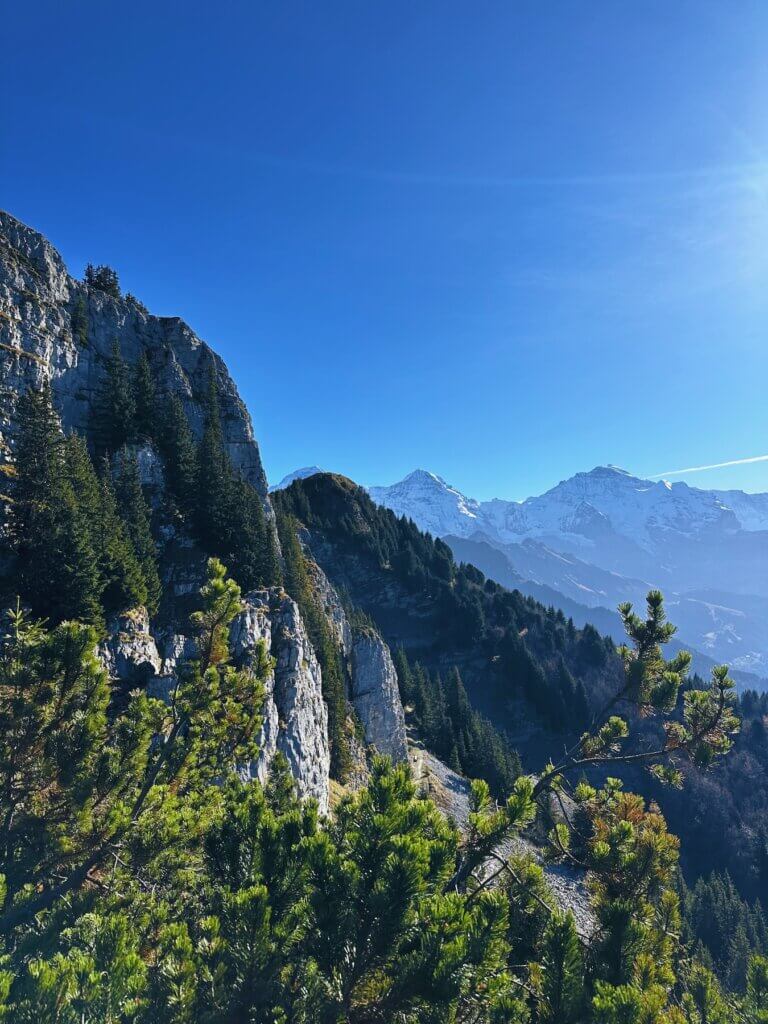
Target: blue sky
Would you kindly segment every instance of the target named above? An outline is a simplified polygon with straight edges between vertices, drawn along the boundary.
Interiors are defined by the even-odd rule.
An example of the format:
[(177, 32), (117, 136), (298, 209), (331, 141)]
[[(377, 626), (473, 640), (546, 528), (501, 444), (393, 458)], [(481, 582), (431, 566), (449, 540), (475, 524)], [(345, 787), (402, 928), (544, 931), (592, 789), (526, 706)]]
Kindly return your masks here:
[[(226, 358), (251, 412), (271, 480), (301, 465), (318, 464), (366, 483), (390, 483), (417, 466), (432, 469), (474, 497), (524, 497), (595, 464), (612, 463), (644, 475), (768, 454), (768, 61), (768, 4), (746, 0), (495, 2), (295, 2), (68, 4), (41, 2), (6, 9), (0, 85), (4, 101), (0, 140), (0, 205), (49, 235), (77, 275), (88, 260), (115, 265), (125, 286), (157, 313), (181, 315)], [(768, 461), (674, 477), (699, 486), (768, 490)]]

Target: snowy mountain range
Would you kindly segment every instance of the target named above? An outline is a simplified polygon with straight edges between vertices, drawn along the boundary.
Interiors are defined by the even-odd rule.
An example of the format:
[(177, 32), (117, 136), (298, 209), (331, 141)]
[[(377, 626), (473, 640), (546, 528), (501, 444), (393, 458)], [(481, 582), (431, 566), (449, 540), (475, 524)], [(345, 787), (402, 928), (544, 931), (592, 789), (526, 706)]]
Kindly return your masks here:
[(373, 500), (413, 520), (423, 529), (448, 540), (459, 559), (475, 562), (485, 573), (553, 604), (560, 595), (583, 609), (575, 618), (589, 617), (605, 629), (604, 610), (612, 614), (620, 600), (640, 603), (650, 586), (660, 587), (666, 595), (670, 618), (679, 625), (679, 639), (711, 657), (744, 671), (768, 676), (768, 494), (696, 489), (684, 483), (643, 480), (611, 465), (574, 475), (541, 495), (519, 502), (498, 499), (480, 502), (467, 496), (435, 474), (418, 469), (393, 486), (369, 488)]

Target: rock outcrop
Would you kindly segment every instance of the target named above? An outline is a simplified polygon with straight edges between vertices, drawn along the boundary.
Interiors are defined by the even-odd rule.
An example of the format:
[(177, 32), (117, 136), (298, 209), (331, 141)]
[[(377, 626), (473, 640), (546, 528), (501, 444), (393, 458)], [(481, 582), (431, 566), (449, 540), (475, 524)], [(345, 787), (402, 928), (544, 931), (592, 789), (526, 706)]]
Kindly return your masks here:
[(323, 571), (315, 562), (310, 562), (313, 585), (336, 641), (347, 660), (350, 688), (348, 696), (362, 726), (366, 744), (396, 761), (407, 760), (407, 741), (404, 711), (400, 697), (396, 672), (389, 649), (379, 633), (371, 627), (353, 631), (338, 594)]
[(161, 672), (162, 661), (155, 638), (151, 635), (148, 614), (142, 606), (116, 617), (107, 626), (107, 638), (100, 648), (101, 658), (110, 675), (121, 682), (127, 690), (137, 687), (145, 688)]
[(247, 594), (244, 609), (232, 623), (231, 646), (235, 660), (242, 664), (252, 657), (259, 642), (263, 641), (274, 660), (274, 668), (267, 680), (259, 759), (245, 770), (247, 775), (264, 781), (270, 761), (278, 750), (285, 755), (301, 795), (317, 799), (321, 814), (328, 811), (330, 757), (327, 722), (327, 710), (323, 700), (321, 669), (295, 602), (275, 589), (264, 589)]
[(388, 647), (378, 633), (369, 628), (358, 633), (353, 640), (351, 656), (351, 701), (364, 730), (366, 742), (375, 747), (377, 751), (392, 758), (395, 762), (407, 760), (408, 753), (404, 711), (400, 697), (396, 672)]
[[(224, 443), (233, 464), (258, 490), (271, 517), (266, 481), (249, 415), (222, 360), (180, 318), (153, 316), (132, 296), (116, 297), (71, 277), (59, 254), (44, 237), (6, 213), (0, 211), (0, 471), (12, 460), (16, 429), (16, 404), (22, 393), (48, 382), (65, 430), (90, 434), (94, 404), (115, 342), (128, 365), (147, 356), (160, 398), (179, 397), (194, 433), (202, 434), (210, 374), (217, 380)], [(263, 639), (276, 663), (268, 680), (259, 759), (244, 772), (262, 780), (276, 751), (285, 754), (302, 795), (314, 797), (325, 812), (329, 801), (329, 746), (327, 711), (322, 696), (321, 670), (296, 604), (282, 592), (267, 590), (251, 593), (231, 632), (234, 656), (244, 662)], [(100, 652), (106, 668), (124, 691), (143, 686), (156, 696), (167, 697), (175, 682), (179, 663), (194, 652), (186, 624), (205, 574), (206, 555), (189, 532), (161, 516), (157, 532), (163, 593), (158, 619), (151, 624), (143, 610), (132, 611), (111, 622)], [(405, 724), (394, 667), (386, 644), (374, 630), (355, 637), (338, 594), (319, 568), (312, 581), (346, 665), (349, 701), (361, 722), (365, 743), (397, 760), (406, 759)], [(163, 464), (152, 444), (135, 447), (140, 479), (153, 508), (161, 513), (166, 499)], [(359, 751), (361, 778), (366, 766), (362, 746)]]
[[(0, 459), (7, 459), (13, 447), (15, 406), (18, 396), (48, 380), (65, 429), (87, 432), (93, 401), (115, 340), (127, 362), (134, 363), (144, 352), (152, 365), (160, 393), (179, 395), (194, 431), (201, 433), (204, 417), (204, 399), (211, 370), (217, 379), (224, 440), (233, 464), (265, 496), (268, 488), (250, 418), (223, 361), (180, 318), (150, 315), (139, 302), (127, 297), (117, 299), (70, 277), (60, 255), (42, 235), (0, 210)], [(77, 328), (77, 309), (85, 313), (82, 329)]]
[[(277, 588), (254, 591), (245, 597), (243, 610), (234, 618), (230, 633), (230, 646), (235, 663), (242, 666), (256, 660), (258, 645), (263, 642), (274, 663), (266, 679), (258, 760), (241, 768), (243, 777), (265, 781), (274, 754), (279, 751), (286, 757), (301, 796), (316, 799), (322, 814), (328, 812), (330, 787), (329, 776), (330, 762), (327, 711), (323, 698), (321, 669), (295, 602)], [(175, 684), (180, 662), (196, 655), (193, 637), (175, 632), (157, 640), (152, 634), (146, 610), (139, 608), (118, 617), (108, 624), (108, 637), (99, 649), (102, 660), (111, 677), (126, 691), (135, 688), (146, 688), (152, 696), (167, 700)]]

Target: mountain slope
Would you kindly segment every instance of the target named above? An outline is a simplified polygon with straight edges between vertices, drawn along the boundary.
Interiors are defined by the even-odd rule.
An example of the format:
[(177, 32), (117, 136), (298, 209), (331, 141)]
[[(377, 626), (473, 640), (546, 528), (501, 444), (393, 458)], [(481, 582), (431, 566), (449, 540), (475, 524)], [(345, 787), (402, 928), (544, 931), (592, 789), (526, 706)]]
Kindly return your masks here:
[[(156, 317), (130, 296), (116, 298), (99, 289), (91, 288), (70, 276), (58, 251), (41, 235), (8, 214), (0, 212), (0, 460), (9, 458), (15, 432), (15, 403), (18, 395), (49, 380), (64, 429), (88, 434), (96, 391), (105, 374), (105, 366), (116, 341), (126, 362), (135, 363), (143, 352), (150, 360), (161, 393), (180, 397), (191, 428), (199, 436), (202, 431), (209, 375), (214, 372), (217, 379), (225, 446), (234, 466), (265, 496), (268, 488), (250, 418), (222, 359), (178, 317)], [(78, 324), (78, 313), (86, 319), (82, 330)]]
[(586, 716), (585, 700), (597, 702), (616, 680), (621, 666), (609, 644), (592, 629), (580, 632), (568, 626), (563, 615), (485, 579), (473, 566), (456, 566), (446, 545), (421, 532), (415, 525), (376, 505), (364, 490), (343, 477), (324, 474), (297, 481), (272, 496), (279, 514), (295, 516), (306, 528), (311, 553), (334, 584), (375, 621), (391, 647), (403, 647), (411, 657), (442, 673), (457, 665), (477, 706), (511, 734), (515, 745), (535, 756), (544, 737), (549, 744), (552, 731), (580, 729)]
[(674, 606), (682, 640), (708, 656), (746, 672), (768, 675), (768, 635), (765, 628), (765, 601), (768, 597), (768, 495), (698, 490), (687, 485), (642, 480), (614, 467), (598, 467), (588, 473), (579, 473), (543, 494), (520, 503), (496, 499), (482, 503), (467, 497), (434, 474), (419, 470), (393, 486), (369, 488), (375, 501), (412, 520), (437, 536), (489, 543), (504, 555), (504, 561), (523, 583), (549, 588), (579, 604), (611, 611), (622, 601), (640, 602), (650, 586), (660, 587)]
[(325, 471), (316, 466), (310, 466), (301, 468), (294, 471), (285, 476), (280, 482), (269, 487), (269, 491), (272, 492), (283, 489), (289, 486), (295, 480), (302, 479)]

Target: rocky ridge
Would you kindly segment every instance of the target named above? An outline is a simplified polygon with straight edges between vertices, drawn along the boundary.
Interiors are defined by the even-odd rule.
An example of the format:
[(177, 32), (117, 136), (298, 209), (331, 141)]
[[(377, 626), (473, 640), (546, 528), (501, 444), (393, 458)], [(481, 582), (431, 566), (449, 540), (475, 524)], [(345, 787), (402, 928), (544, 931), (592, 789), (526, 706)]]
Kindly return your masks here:
[[(94, 396), (105, 371), (105, 363), (116, 340), (126, 361), (134, 364), (143, 352), (149, 359), (161, 394), (179, 395), (194, 432), (201, 433), (204, 419), (204, 403), (210, 371), (214, 372), (218, 384), (224, 440), (232, 462), (263, 496), (267, 493), (267, 483), (249, 415), (222, 359), (180, 318), (154, 316), (129, 297), (117, 299), (70, 276), (60, 255), (42, 235), (0, 210), (0, 452), (4, 462), (11, 456), (15, 431), (14, 416), (16, 399), (30, 387), (37, 388), (48, 381), (65, 429), (87, 433)], [(84, 301), (87, 318), (87, 335), (80, 336), (72, 319), (78, 299)]]
[[(209, 377), (216, 375), (224, 443), (232, 463), (261, 493), (268, 515), (272, 516), (266, 481), (250, 418), (222, 359), (178, 317), (156, 317), (130, 296), (116, 298), (71, 277), (59, 253), (43, 236), (6, 213), (0, 211), (0, 470), (12, 464), (15, 435), (15, 408), (19, 395), (48, 383), (64, 429), (88, 436), (95, 398), (115, 341), (126, 363), (133, 364), (144, 354), (149, 361), (161, 400), (179, 396), (194, 434), (202, 434)], [(244, 664), (263, 641), (275, 663), (267, 680), (259, 760), (242, 769), (247, 776), (264, 780), (271, 759), (278, 750), (286, 756), (301, 795), (315, 798), (324, 814), (330, 805), (328, 715), (322, 694), (322, 672), (295, 601), (275, 588), (249, 593), (231, 631), (232, 657)], [(205, 576), (205, 553), (182, 531), (166, 524), (161, 528), (163, 603), (158, 621), (150, 621), (145, 609), (136, 608), (109, 622), (100, 657), (123, 691), (145, 686), (154, 694), (166, 698), (175, 682), (179, 661), (194, 655), (194, 640), (188, 633), (188, 614)], [(365, 743), (400, 760), (406, 756), (404, 717), (391, 658), (380, 635), (355, 638), (337, 594), (319, 572), (315, 581), (348, 668), (349, 703), (359, 719)], [(153, 508), (162, 506), (165, 487), (162, 459), (150, 443), (135, 448), (140, 477)], [(78, 327), (77, 312), (85, 309), (86, 328)]]

